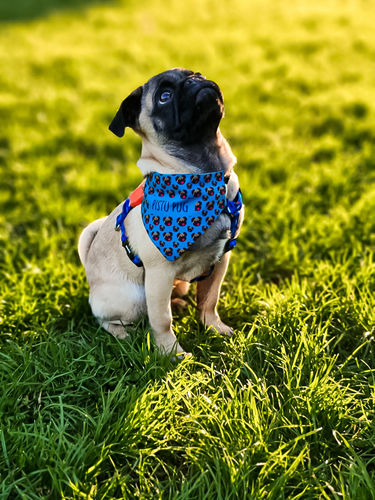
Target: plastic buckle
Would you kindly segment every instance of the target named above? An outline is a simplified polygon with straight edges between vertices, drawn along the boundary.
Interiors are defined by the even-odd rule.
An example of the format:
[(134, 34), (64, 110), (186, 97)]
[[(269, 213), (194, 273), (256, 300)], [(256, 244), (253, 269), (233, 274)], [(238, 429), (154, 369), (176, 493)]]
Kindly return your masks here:
[(129, 245), (126, 238), (126, 240), (122, 242), (122, 245), (131, 261), (138, 267), (143, 267), (143, 264), (139, 257), (134, 254)]

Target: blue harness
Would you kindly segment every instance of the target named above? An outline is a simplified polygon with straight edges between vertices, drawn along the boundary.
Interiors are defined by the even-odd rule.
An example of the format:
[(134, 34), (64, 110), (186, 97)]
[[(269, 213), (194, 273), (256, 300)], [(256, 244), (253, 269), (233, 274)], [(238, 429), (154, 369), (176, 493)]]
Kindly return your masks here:
[[(137, 202), (132, 201), (133, 192), (123, 205), (122, 210), (116, 220), (116, 229), (121, 231), (121, 238), (122, 244), (132, 262), (139, 267), (143, 266), (141, 259), (131, 249), (125, 229), (124, 221), (129, 212), (136, 206), (141, 204), (141, 209), (143, 224), (151, 240), (167, 260), (174, 261), (193, 245), (196, 240), (209, 228), (222, 213), (227, 214), (231, 219), (230, 236), (225, 245), (224, 253), (233, 249), (236, 245), (235, 235), (238, 228), (240, 211), (242, 207), (242, 196), (239, 188), (234, 200), (228, 200), (226, 196), (226, 187), (229, 177), (225, 177), (224, 171), (198, 174), (162, 174), (155, 172), (149, 174), (144, 184), (143, 196), (138, 194)], [(212, 265), (209, 274), (196, 278), (191, 281), (198, 281), (207, 277), (214, 270)]]

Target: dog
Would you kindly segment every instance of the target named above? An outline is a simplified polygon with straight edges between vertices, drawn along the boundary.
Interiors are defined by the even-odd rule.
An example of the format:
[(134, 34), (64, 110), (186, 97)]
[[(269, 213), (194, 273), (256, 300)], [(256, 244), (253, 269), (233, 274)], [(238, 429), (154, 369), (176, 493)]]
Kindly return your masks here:
[[(231, 216), (220, 208), (228, 202), (219, 199), (220, 205), (214, 212), (213, 187), (221, 183), (216, 199), (225, 191), (227, 200), (234, 200), (239, 190), (238, 178), (233, 170), (236, 160), (227, 141), (220, 132), (219, 124), (224, 114), (224, 104), (222, 92), (216, 83), (193, 71), (177, 68), (156, 75), (125, 98), (108, 129), (121, 138), (128, 126), (142, 138), (142, 150), (137, 165), (146, 181), (153, 178), (147, 192), (148, 198), (129, 212), (123, 222), (123, 228), (128, 238), (128, 251), (124, 251), (119, 233), (115, 229), (117, 218), (122, 214), (123, 204), (118, 205), (111, 214), (93, 222), (84, 229), (79, 239), (78, 250), (90, 286), (89, 301), (93, 314), (104, 329), (121, 339), (127, 336), (126, 327), (147, 313), (157, 346), (164, 353), (186, 354), (173, 333), (171, 302), (183, 303), (182, 297), (188, 292), (190, 281), (199, 276), (197, 284), (197, 307), (203, 324), (216, 330), (221, 334), (232, 335), (232, 329), (221, 321), (217, 308), (221, 285), (227, 269), (230, 252), (225, 252), (226, 245), (238, 235), (245, 211), (242, 205), (238, 211), (235, 235), (231, 234)], [(190, 222), (186, 220), (186, 205), (178, 205), (177, 219), (173, 219), (172, 204), (185, 203), (190, 192), (194, 204), (200, 208), (206, 201), (197, 201), (198, 190), (209, 194), (210, 215), (216, 214), (204, 231), (196, 234), (197, 225), (201, 223), (202, 213), (193, 214)], [(150, 208), (151, 202), (161, 189), (166, 196), (155, 205), (165, 212), (155, 214), (142, 214), (145, 207)], [(165, 242), (158, 225), (153, 226), (153, 216), (167, 225)], [(142, 265), (135, 265), (128, 255), (138, 255)], [(167, 243), (176, 233), (182, 241)], [(183, 226), (189, 226), (189, 230), (182, 233), (178, 218)], [(212, 185), (205, 189), (206, 181), (213, 178)], [(170, 189), (175, 190), (176, 197), (167, 195)], [(182, 244), (187, 248), (174, 248)], [(193, 238), (187, 243), (190, 233)]]

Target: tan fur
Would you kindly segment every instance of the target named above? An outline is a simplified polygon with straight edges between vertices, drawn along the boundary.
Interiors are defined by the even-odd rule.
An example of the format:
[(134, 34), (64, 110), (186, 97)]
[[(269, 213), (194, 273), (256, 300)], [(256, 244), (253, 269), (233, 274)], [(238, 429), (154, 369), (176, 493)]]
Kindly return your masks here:
[[(142, 260), (144, 267), (138, 268), (131, 262), (121, 244), (120, 234), (114, 230), (116, 218), (123, 208), (120, 203), (109, 216), (93, 222), (82, 233), (79, 242), (79, 254), (85, 269), (90, 288), (89, 300), (93, 313), (102, 327), (114, 335), (122, 338), (126, 336), (126, 325), (136, 321), (140, 315), (147, 313), (157, 346), (164, 352), (184, 353), (173, 332), (172, 325), (171, 298), (183, 306), (182, 296), (187, 293), (189, 286), (188, 281), (206, 272), (212, 264), (216, 264), (212, 275), (197, 285), (197, 303), (202, 322), (224, 334), (230, 334), (232, 330), (220, 320), (217, 307), (221, 284), (226, 271), (229, 259), (229, 253), (223, 254), (225, 240), (215, 240), (200, 250), (188, 251), (175, 261), (167, 261), (150, 239), (142, 222), (140, 205), (133, 209), (125, 219), (125, 227), (133, 250)], [(191, 173), (197, 170), (193, 165), (188, 165), (170, 155), (157, 143), (158, 139), (149, 119), (152, 107), (152, 99), (147, 95), (143, 100), (139, 118), (142, 140), (142, 154), (137, 164), (144, 176), (153, 171), (164, 173)], [(232, 171), (235, 159), (227, 142), (218, 131), (218, 152), (223, 169), (231, 173), (227, 191), (229, 199), (233, 199), (239, 187), (237, 175)], [(215, 222), (206, 232), (207, 238), (214, 233)]]
[(80, 259), (83, 265), (85, 265), (86, 260), (88, 252), (95, 237), (101, 225), (107, 217), (102, 218), (94, 221), (87, 226), (83, 231), (80, 236), (78, 244), (78, 251)]

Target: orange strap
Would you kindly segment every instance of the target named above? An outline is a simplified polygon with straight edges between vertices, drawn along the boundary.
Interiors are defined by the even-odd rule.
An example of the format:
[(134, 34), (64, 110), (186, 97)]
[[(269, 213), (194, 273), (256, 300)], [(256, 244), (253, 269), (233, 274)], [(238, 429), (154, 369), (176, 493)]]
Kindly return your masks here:
[(144, 187), (146, 179), (144, 179), (142, 183), (130, 194), (129, 198), (131, 207), (139, 206), (142, 202), (144, 193)]

